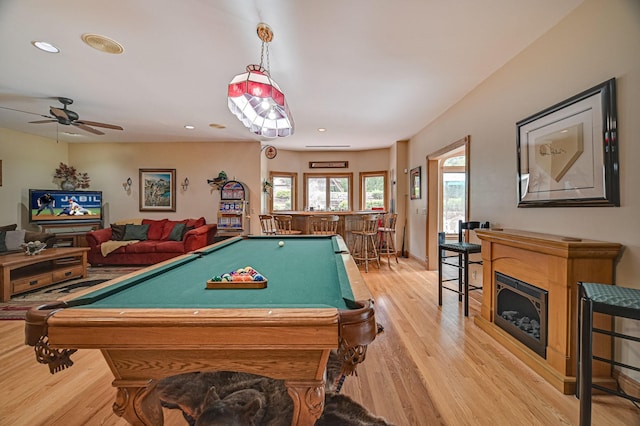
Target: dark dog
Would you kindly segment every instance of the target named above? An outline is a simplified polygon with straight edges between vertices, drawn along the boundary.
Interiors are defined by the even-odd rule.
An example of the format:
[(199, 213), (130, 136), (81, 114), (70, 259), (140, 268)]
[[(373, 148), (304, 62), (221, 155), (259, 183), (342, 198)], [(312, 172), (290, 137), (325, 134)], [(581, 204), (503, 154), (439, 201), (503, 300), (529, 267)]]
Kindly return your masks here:
[[(188, 423), (192, 426), (290, 426), (293, 415), (293, 402), (288, 394), (283, 381), (246, 373), (226, 372), (210, 372), (206, 373), (189, 373), (168, 377), (157, 382), (156, 389), (164, 407), (180, 409)], [(363, 407), (348, 397), (331, 391), (339, 375), (340, 363), (333, 353), (329, 361), (327, 371), (327, 385), (325, 397), (325, 410), (315, 425), (322, 426), (342, 425), (365, 426), (383, 426), (390, 425), (383, 419), (372, 415)]]

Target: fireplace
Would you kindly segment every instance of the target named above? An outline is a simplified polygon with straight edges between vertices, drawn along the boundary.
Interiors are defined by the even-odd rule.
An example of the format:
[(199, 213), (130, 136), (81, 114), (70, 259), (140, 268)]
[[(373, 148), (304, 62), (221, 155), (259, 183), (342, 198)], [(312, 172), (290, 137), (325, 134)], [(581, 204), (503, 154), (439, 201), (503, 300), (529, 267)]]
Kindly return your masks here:
[(495, 303), (496, 309), (495, 324), (503, 329), (542, 357), (546, 359), (547, 331), (547, 308), (548, 292), (499, 272), (495, 272)]
[[(612, 283), (615, 261), (622, 248), (620, 244), (518, 230), (496, 229), (477, 229), (476, 234), (482, 243), (483, 283), (481, 314), (473, 319), (475, 324), (488, 333), (557, 389), (566, 394), (573, 394), (575, 390), (577, 360), (575, 355), (577, 338), (577, 281)], [(531, 339), (525, 344), (507, 329), (508, 325), (498, 326), (499, 316), (497, 304), (502, 302), (496, 297), (498, 277), (496, 273), (511, 279), (508, 283), (518, 282), (517, 299), (524, 300), (523, 305), (536, 305), (530, 298), (529, 288), (519, 284), (526, 284), (547, 293), (544, 310), (533, 309), (540, 318), (541, 327), (540, 346), (545, 348), (544, 356), (530, 347)], [(611, 355), (611, 338), (605, 335), (597, 335), (598, 341), (594, 343), (594, 351), (605, 356)], [(611, 379), (611, 366), (606, 363), (598, 363), (593, 372), (593, 376), (606, 382)], [(611, 319), (597, 316), (598, 328), (611, 330)], [(501, 287), (500, 293), (511, 298), (514, 292)], [(546, 335), (542, 336), (543, 329)]]

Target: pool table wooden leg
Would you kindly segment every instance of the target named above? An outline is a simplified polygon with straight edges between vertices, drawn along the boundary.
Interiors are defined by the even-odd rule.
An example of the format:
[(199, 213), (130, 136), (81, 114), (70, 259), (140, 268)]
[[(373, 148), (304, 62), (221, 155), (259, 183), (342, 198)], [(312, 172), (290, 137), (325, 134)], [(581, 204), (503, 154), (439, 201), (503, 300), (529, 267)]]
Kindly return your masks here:
[(309, 380), (307, 381), (285, 381), (288, 393), (292, 399), (294, 404), (294, 409), (292, 421), (292, 425), (305, 426), (310, 426), (314, 425), (321, 415), (324, 408), (325, 390), (325, 380)]
[(161, 404), (155, 390), (155, 383), (145, 386), (125, 385), (122, 383), (114, 384), (117, 388), (117, 393), (113, 408), (114, 413), (128, 421), (131, 425), (138, 426), (159, 426), (163, 425), (164, 418)]

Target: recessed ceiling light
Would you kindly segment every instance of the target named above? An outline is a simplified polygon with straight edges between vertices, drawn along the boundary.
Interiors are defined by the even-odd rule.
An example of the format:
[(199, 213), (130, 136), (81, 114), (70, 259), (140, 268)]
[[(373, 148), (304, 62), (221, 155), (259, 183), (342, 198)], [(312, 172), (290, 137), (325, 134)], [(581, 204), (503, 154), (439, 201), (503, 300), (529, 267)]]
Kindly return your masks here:
[(195, 126), (191, 125), (185, 125), (184, 128), (190, 130), (196, 129), (195, 128)]
[(318, 128), (317, 130), (320, 132), (325, 132), (328, 130), (325, 128)]
[(86, 33), (81, 36), (81, 38), (86, 44), (95, 49), (105, 53), (115, 54), (119, 54), (123, 53), (124, 49), (122, 45), (114, 40), (109, 38), (105, 36), (94, 34)]
[(74, 137), (78, 137), (82, 136), (81, 134), (72, 132), (61, 132), (63, 135), (68, 136)]
[(216, 129), (222, 129), (226, 128), (226, 126), (222, 124), (214, 123), (210, 123), (209, 126)]
[(57, 47), (50, 43), (42, 41), (32, 41), (31, 44), (37, 48), (43, 51), (45, 51), (51, 53), (59, 53), (60, 51)]

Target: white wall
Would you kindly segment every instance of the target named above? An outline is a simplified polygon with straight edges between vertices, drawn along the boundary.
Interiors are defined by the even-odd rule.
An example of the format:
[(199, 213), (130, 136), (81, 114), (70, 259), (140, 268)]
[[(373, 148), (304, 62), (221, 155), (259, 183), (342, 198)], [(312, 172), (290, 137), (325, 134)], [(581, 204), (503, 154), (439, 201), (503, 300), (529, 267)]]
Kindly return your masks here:
[(17, 223), (20, 228), (29, 228), (28, 219), (28, 188), (41, 189), (57, 188), (53, 180), (54, 171), (60, 162), (66, 162), (68, 157), (68, 144), (66, 143), (0, 128), (0, 160), (2, 160), (2, 185), (0, 189), (0, 226), (10, 224)]
[[(458, 103), (412, 138), (410, 144), (410, 167), (421, 165), (425, 168), (427, 155), (467, 135), (471, 135), (470, 176), (471, 194), (470, 207), (472, 220), (490, 220), (496, 226), (621, 243), (625, 247), (616, 269), (615, 281), (619, 286), (640, 288), (640, 173), (640, 49), (640, 3), (636, 0), (586, 0), (581, 6), (480, 85)], [(617, 80), (617, 100), (621, 207), (539, 208), (517, 208), (516, 122), (607, 80), (613, 77)], [(410, 245), (413, 257), (424, 259), (426, 255), (425, 231), (426, 217), (414, 212), (428, 207), (424, 198), (410, 202)], [(620, 361), (640, 365), (640, 354), (628, 344), (618, 344), (615, 355)], [(616, 323), (619, 330), (640, 336), (640, 327), (637, 322), (620, 320)], [(626, 371), (631, 376), (640, 381), (640, 373)]]
[[(542, 37), (489, 78), (453, 107), (410, 140), (410, 167), (421, 165), (425, 169), (427, 155), (467, 135), (471, 135), (471, 152), (470, 157), (471, 219), (490, 221), (497, 226), (607, 241), (618, 242), (626, 247), (617, 269), (617, 283), (640, 288), (640, 227), (637, 223), (640, 213), (640, 168), (635, 164), (640, 157), (640, 146), (637, 141), (640, 130), (640, 58), (637, 45), (640, 40), (640, 7), (638, 2), (630, 0), (587, 0), (556, 27)], [(620, 165), (621, 208), (588, 207), (572, 208), (517, 208), (516, 122), (613, 77), (617, 78), (617, 95)], [(423, 260), (426, 256), (425, 229), (426, 216), (414, 213), (428, 207), (424, 198), (410, 202), (411, 254)]]
[[(208, 223), (216, 223), (220, 192), (207, 184), (207, 180), (217, 177), (219, 172), (223, 170), (227, 173), (229, 179), (236, 179), (246, 184), (250, 193), (249, 208), (255, 210), (256, 214), (251, 220), (251, 231), (259, 230), (259, 222), (257, 216), (260, 206), (261, 187), (260, 168), (260, 146), (258, 142), (195, 143), (185, 142), (175, 143), (123, 143), (69, 144), (69, 164), (89, 173), (93, 184), (91, 188), (102, 190), (105, 207), (105, 226), (114, 221), (134, 217), (179, 219), (204, 216)], [(139, 212), (139, 172), (140, 168), (167, 168), (176, 169), (177, 190), (176, 197), (176, 212)], [(125, 192), (122, 184), (130, 176), (133, 182), (130, 193)], [(186, 176), (191, 184), (185, 192), (180, 185)]]

